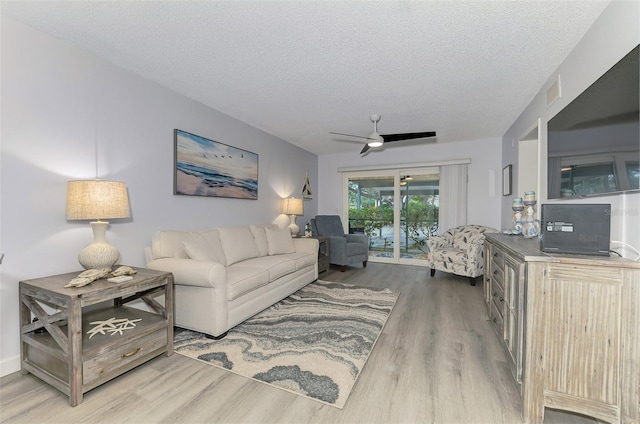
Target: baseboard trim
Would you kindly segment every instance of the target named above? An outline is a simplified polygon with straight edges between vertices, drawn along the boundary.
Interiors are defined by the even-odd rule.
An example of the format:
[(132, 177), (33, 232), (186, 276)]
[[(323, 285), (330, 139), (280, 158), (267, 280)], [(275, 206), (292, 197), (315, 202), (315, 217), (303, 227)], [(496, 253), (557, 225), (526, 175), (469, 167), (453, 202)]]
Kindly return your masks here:
[(20, 371), (20, 356), (16, 354), (16, 356), (5, 359), (0, 362), (0, 377), (3, 377), (7, 375), (15, 372)]

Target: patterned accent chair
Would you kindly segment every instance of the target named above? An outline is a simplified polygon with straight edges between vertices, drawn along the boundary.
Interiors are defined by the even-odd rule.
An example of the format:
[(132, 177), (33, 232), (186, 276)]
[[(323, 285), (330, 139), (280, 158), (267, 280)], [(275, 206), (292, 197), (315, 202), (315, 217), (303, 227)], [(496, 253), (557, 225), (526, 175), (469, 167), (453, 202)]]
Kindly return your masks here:
[(429, 251), (427, 261), (431, 276), (435, 275), (436, 270), (463, 276), (469, 277), (471, 285), (475, 287), (477, 277), (483, 275), (484, 259), (484, 233), (498, 233), (499, 231), (493, 228), (479, 225), (463, 225), (449, 230), (440, 235), (431, 237), (427, 241)]
[(339, 265), (342, 272), (346, 271), (346, 265), (356, 262), (363, 262), (363, 268), (367, 266), (369, 242), (368, 236), (363, 234), (345, 234), (341, 220), (338, 215), (317, 215), (311, 222), (313, 236), (329, 236), (329, 263)]

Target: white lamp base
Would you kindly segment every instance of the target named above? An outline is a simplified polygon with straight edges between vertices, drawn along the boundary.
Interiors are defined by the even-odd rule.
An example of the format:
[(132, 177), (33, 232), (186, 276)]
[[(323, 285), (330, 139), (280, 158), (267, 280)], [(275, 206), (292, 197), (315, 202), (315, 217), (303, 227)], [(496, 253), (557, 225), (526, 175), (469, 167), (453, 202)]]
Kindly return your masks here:
[(298, 235), (300, 231), (300, 227), (295, 223), (296, 215), (290, 215), (291, 221), (290, 225), (287, 227), (290, 229), (292, 236), (296, 236)]
[(113, 246), (106, 242), (106, 233), (109, 223), (102, 221), (90, 222), (93, 231), (94, 241), (86, 247), (79, 253), (78, 258), (79, 263), (86, 269), (96, 269), (111, 268), (118, 260), (120, 256), (119, 251)]

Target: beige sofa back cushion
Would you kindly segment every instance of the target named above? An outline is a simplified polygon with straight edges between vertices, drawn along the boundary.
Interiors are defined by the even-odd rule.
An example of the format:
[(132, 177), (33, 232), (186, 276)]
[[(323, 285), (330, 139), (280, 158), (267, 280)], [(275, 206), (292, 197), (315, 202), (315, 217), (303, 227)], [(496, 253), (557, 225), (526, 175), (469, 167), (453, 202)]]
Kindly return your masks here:
[[(199, 260), (211, 260), (226, 266), (226, 260), (219, 237), (218, 228), (209, 230), (192, 232), (184, 231), (166, 230), (156, 233), (153, 238), (152, 245), (152, 253), (154, 259), (163, 258), (189, 258)], [(188, 246), (189, 253), (188, 253), (184, 246)]]
[(275, 229), (279, 228), (277, 224), (266, 224), (264, 225), (250, 225), (249, 227), (253, 235), (256, 244), (258, 248), (260, 257), (265, 256), (269, 254), (266, 234), (265, 232), (267, 228)]
[(295, 253), (295, 248), (291, 234), (290, 228), (274, 229), (268, 228), (265, 229), (268, 247), (268, 251), (269, 255), (274, 255), (291, 253)]
[(163, 258), (189, 258), (184, 249), (184, 241), (192, 241), (194, 238), (194, 234), (189, 232), (169, 230), (164, 230), (155, 234), (152, 241), (152, 251), (154, 259)]
[(203, 260), (216, 262), (226, 266), (226, 258), (220, 241), (218, 228), (212, 230), (204, 231), (200, 233), (196, 233), (192, 239), (183, 242), (185, 252), (189, 258), (196, 260)]
[(226, 266), (248, 259), (259, 257), (260, 253), (258, 247), (254, 241), (254, 237), (248, 226), (243, 227), (227, 227), (218, 229), (220, 240), (226, 260)]

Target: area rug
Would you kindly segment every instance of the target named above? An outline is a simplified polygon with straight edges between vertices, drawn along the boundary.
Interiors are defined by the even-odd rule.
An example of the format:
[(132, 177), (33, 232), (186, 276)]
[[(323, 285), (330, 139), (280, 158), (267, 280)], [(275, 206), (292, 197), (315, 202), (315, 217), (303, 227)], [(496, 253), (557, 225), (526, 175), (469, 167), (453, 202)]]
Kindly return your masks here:
[(357, 380), (394, 306), (399, 294), (388, 289), (374, 289), (318, 280), (310, 284), (283, 300), (230, 330), (227, 336), (220, 340), (207, 339), (203, 334), (188, 330), (176, 331), (174, 342), (175, 352), (268, 384), (339, 408), (343, 407)]

